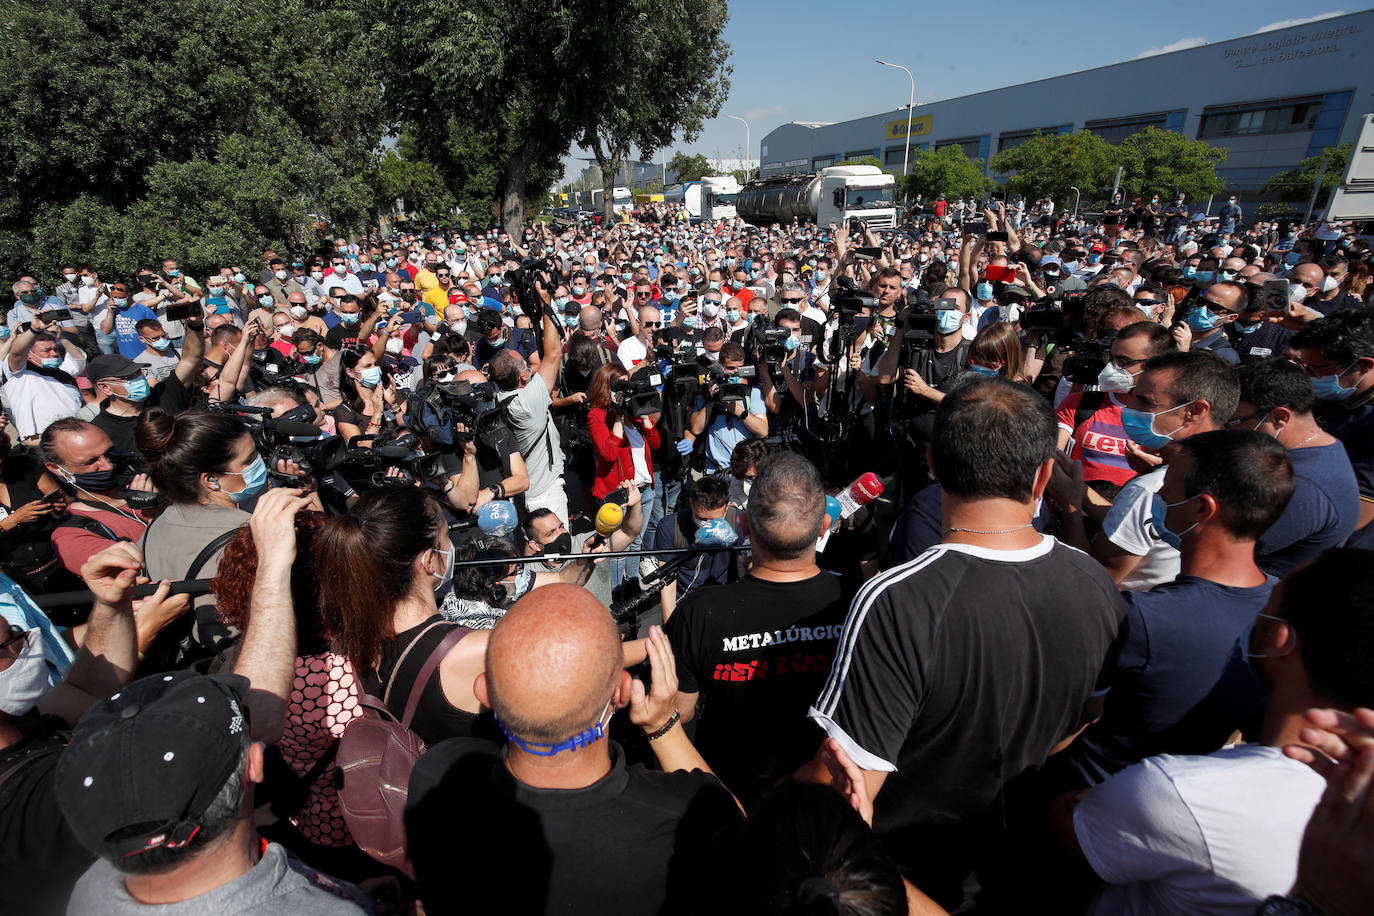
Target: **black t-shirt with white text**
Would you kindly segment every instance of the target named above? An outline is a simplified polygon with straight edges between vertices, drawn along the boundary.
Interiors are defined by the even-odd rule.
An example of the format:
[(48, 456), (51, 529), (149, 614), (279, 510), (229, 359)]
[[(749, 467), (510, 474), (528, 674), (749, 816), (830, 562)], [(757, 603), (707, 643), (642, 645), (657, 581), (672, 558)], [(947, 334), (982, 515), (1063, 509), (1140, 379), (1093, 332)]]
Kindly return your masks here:
[(806, 717), (808, 707), (828, 675), (848, 605), (838, 577), (824, 571), (804, 581), (779, 583), (748, 576), (735, 583), (696, 590), (678, 606), (666, 626), (676, 657), (680, 692), (699, 693), (704, 706), (696, 736), (698, 748), (716, 773), (746, 804), (779, 777), (794, 770), (812, 756), (823, 735)]

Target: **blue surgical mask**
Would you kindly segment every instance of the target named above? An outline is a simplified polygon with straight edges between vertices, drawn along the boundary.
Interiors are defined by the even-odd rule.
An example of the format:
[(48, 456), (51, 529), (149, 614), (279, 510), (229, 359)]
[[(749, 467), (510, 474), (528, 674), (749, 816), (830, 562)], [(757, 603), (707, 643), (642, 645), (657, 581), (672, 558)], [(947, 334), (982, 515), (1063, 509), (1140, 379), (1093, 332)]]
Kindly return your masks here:
[(381, 382), (382, 376), (382, 369), (376, 365), (363, 369), (360, 373), (360, 381), (366, 388), (375, 388)]
[(721, 287), (720, 281), (710, 280), (708, 283), (708, 288), (712, 290), (719, 290)]
[[(255, 455), (253, 461), (240, 472), (234, 475), (242, 478), (244, 485), (243, 490), (229, 494), (232, 500), (238, 505), (251, 499), (260, 493), (266, 488), (268, 475), (266, 467), (261, 455)], [(230, 474), (234, 472), (224, 472)]]
[(1196, 270), (1194, 277), (1199, 284), (1209, 284), (1213, 281), (1214, 275), (1214, 271), (1210, 270)]
[(41, 367), (48, 369), (58, 369), (61, 365), (63, 361), (61, 357), (49, 357), (41, 359)]
[(577, 314), (563, 314), (563, 322), (566, 328), (574, 328), (578, 326), (579, 318)]
[(1213, 329), (1221, 322), (1221, 317), (1210, 311), (1205, 304), (1188, 313), (1186, 320), (1187, 325), (1195, 332), (1205, 332)]
[[(1087, 259), (1087, 260), (1090, 265), (1094, 265), (1098, 264), (1101, 260), (1101, 254), (1090, 254)], [(1186, 274), (1186, 270), (1185, 268), (1185, 276)]]
[(963, 315), (961, 311), (957, 309), (942, 309), (937, 312), (937, 329), (942, 334), (951, 334), (960, 328), (962, 324)]
[(307, 365), (316, 366), (322, 362), (322, 355), (317, 353), (312, 353), (302, 356), (303, 360)]
[(361, 317), (359, 313), (340, 313), (340, 317), (342, 324), (351, 326), (358, 324)]
[(1173, 532), (1166, 524), (1167, 509), (1191, 502), (1196, 496), (1173, 503), (1165, 503), (1161, 495), (1156, 492), (1151, 499), (1152, 520), (1156, 533), (1160, 539), (1176, 550), (1181, 550), (1183, 537), (1197, 526), (1197, 522), (1180, 532)]
[(990, 301), (993, 297), (993, 285), (985, 281), (977, 284), (976, 289), (976, 297), (981, 301)]
[(1243, 335), (1248, 335), (1253, 333), (1259, 329), (1263, 322), (1257, 322), (1250, 324), (1242, 324), (1238, 322), (1233, 325)]
[(685, 316), (682, 320), (682, 327), (690, 329), (697, 327), (697, 320), (696, 316)]
[(1122, 425), (1128, 436), (1139, 445), (1152, 448), (1159, 448), (1172, 442), (1172, 435), (1159, 434), (1154, 428), (1154, 420), (1157, 415), (1169, 413), (1187, 407), (1189, 402), (1155, 414), (1132, 408), (1122, 408)]
[(139, 376), (135, 378), (125, 380), (124, 385), (126, 393), (126, 398), (131, 401), (140, 402), (145, 401), (149, 395), (149, 385), (144, 377)]
[(997, 377), (1000, 373), (998, 369), (981, 365), (974, 363), (968, 363), (968, 369), (977, 374), (988, 377)]
[(731, 324), (737, 323), (740, 319), (740, 311), (737, 309), (727, 310), (727, 318)]
[(1186, 279), (1193, 279), (1197, 273), (1197, 268), (1192, 265), (1185, 265), (1182, 269), (1182, 276)]
[(784, 339), (783, 344), (784, 349), (789, 352), (795, 351), (800, 345), (800, 340), (794, 335), (790, 335)]
[(165, 352), (171, 347), (171, 341), (167, 338), (161, 338), (151, 342), (151, 346), (156, 350), (160, 352)]
[(1295, 266), (1300, 262), (1301, 256), (1300, 252), (1293, 251), (1288, 253), (1285, 257), (1285, 264), (1290, 267)]
[(114, 297), (111, 301), (113, 306), (117, 309), (123, 309), (127, 307), (129, 301), (124, 297)]
[(1325, 376), (1315, 377), (1312, 380), (1314, 394), (1318, 399), (1330, 401), (1343, 401), (1355, 392), (1355, 386), (1346, 387), (1339, 384), (1339, 377), (1347, 372), (1355, 364), (1353, 362), (1339, 373)]

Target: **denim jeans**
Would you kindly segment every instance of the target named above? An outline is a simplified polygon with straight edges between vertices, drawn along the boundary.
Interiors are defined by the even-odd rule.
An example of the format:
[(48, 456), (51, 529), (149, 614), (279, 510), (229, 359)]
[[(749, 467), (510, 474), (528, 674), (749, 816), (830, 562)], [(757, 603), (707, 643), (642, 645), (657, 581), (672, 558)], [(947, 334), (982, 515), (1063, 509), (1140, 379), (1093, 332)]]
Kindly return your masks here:
[[(652, 530), (650, 519), (651, 508), (659, 502), (660, 476), (655, 472), (653, 488), (643, 490), (641, 494), (641, 504), (644, 520), (639, 533), (635, 540), (625, 550), (639, 550), (644, 543), (652, 544)], [(639, 557), (629, 557), (609, 560), (612, 588), (617, 588), (629, 579), (635, 579), (639, 577), (638, 567)]]

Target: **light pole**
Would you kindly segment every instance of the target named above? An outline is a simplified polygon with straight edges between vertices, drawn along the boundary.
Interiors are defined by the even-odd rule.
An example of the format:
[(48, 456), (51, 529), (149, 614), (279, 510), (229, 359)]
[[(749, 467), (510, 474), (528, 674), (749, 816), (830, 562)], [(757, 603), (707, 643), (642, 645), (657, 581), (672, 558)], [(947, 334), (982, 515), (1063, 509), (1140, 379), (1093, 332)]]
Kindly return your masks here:
[(750, 170), (748, 166), (751, 156), (750, 131), (750, 126), (747, 120), (742, 117), (731, 115), (726, 116), (730, 118), (739, 121), (745, 125), (746, 135), (745, 159), (744, 168), (746, 175), (746, 179), (748, 179)]
[(880, 60), (874, 61), (881, 65), (903, 70), (908, 75), (910, 82), (910, 92), (908, 108), (908, 115), (906, 133), (906, 143), (904, 152), (903, 173), (904, 183), (907, 173), (909, 158), (912, 116), (914, 109), (914, 77), (909, 69), (904, 66)]

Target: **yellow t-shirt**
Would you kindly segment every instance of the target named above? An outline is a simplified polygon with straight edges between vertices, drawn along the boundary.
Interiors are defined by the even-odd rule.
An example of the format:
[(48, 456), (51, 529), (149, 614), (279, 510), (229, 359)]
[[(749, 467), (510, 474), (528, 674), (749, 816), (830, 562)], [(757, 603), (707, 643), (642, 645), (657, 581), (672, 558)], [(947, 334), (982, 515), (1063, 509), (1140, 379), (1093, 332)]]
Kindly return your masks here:
[(438, 283), (437, 277), (434, 271), (429, 269), (422, 269), (417, 275), (415, 280), (417, 289), (421, 292), (422, 296), (427, 295), (430, 290), (437, 287)]

